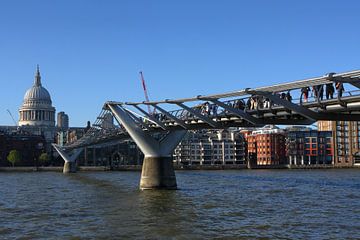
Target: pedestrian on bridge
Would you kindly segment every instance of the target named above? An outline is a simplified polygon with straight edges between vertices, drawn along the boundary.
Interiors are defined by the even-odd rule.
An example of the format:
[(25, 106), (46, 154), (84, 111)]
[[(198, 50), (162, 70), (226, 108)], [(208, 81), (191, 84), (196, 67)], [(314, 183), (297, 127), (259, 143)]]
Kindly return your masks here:
[(312, 90), (314, 98), (317, 98), (318, 95), (317, 86), (312, 86)]
[(290, 91), (288, 91), (285, 98), (287, 101), (292, 102), (292, 95), (291, 97)]
[(251, 108), (251, 98), (250, 96), (247, 100), (246, 105), (246, 110), (250, 110)]
[(236, 100), (234, 104), (234, 108), (242, 110), (244, 110), (245, 106), (245, 103), (243, 99), (239, 99), (237, 100)]
[(209, 102), (205, 102), (205, 106), (204, 107), (205, 113), (206, 115), (210, 115), (210, 103)]
[(310, 89), (309, 87), (305, 87), (301, 88), (301, 93), (304, 99), (304, 102), (307, 102), (308, 100), (308, 96)]
[(218, 106), (215, 104), (213, 104), (212, 107), (212, 112), (214, 116), (218, 116), (217, 115)]
[(281, 99), (286, 99), (286, 94), (285, 93), (281, 93), (280, 96)]
[(334, 83), (329, 83), (327, 84), (326, 85), (326, 90), (325, 88), (326, 94), (326, 99), (333, 99), (333, 95), (335, 90), (333, 84)]
[(323, 100), (323, 94), (324, 92), (323, 85), (318, 85), (316, 86), (317, 90), (318, 98), (321, 100)]
[(341, 98), (344, 91), (345, 90), (342, 82), (336, 82), (335, 85), (335, 87), (338, 92), (338, 96)]
[(270, 108), (270, 103), (271, 105), (270, 100), (269, 98), (265, 98), (264, 101), (264, 108)]
[(255, 95), (251, 96), (250, 100), (251, 104), (251, 105), (250, 109), (253, 110), (257, 108), (257, 96), (253, 96)]

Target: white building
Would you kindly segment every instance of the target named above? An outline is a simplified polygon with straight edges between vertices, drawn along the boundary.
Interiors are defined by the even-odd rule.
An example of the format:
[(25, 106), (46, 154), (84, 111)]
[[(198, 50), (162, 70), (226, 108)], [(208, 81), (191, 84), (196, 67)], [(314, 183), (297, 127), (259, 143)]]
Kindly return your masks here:
[(189, 131), (182, 141), (178, 145), (174, 152), (174, 160), (177, 164), (192, 165), (205, 165), (207, 164), (212, 165), (217, 164), (221, 165), (232, 164), (246, 164), (246, 144), (243, 135), (239, 132), (223, 130), (216, 130), (214, 131)]
[(29, 132), (36, 135), (43, 135), (47, 143), (47, 151), (49, 152), (51, 148), (51, 145), (54, 141), (56, 128), (55, 127), (55, 109), (52, 105), (51, 97), (48, 91), (42, 86), (40, 73), (38, 65), (37, 67), (34, 83), (32, 87), (26, 91), (23, 103), (19, 110), (19, 125), (22, 130)]

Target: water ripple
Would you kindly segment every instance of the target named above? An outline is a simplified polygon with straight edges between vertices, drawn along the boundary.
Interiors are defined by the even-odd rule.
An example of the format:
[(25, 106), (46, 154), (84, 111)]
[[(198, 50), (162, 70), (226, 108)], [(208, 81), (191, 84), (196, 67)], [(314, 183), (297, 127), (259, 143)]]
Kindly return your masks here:
[(66, 175), (59, 173), (0, 173), (0, 239), (202, 239), (206, 238), (215, 239), (360, 239), (360, 171), (356, 169), (348, 170), (326, 170), (300, 171), (296, 170), (216, 171), (177, 171), (178, 184), (181, 188), (177, 191), (138, 191), (140, 172), (91, 172)]

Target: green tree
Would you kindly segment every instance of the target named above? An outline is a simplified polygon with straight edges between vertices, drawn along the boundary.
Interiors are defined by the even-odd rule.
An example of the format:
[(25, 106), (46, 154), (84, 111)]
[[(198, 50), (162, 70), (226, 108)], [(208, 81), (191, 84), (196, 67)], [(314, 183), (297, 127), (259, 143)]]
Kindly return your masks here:
[(7, 157), (7, 160), (11, 163), (14, 168), (15, 164), (19, 163), (21, 160), (21, 155), (19, 151), (15, 150), (11, 150)]
[(42, 153), (39, 157), (39, 162), (42, 166), (43, 165), (47, 164), (50, 160), (50, 158), (48, 154), (46, 153)]

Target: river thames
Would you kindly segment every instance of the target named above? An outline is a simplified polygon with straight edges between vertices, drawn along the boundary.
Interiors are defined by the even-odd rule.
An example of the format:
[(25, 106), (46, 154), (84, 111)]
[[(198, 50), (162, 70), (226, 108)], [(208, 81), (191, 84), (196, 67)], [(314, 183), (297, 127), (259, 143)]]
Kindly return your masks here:
[(208, 239), (360, 239), (360, 169), (335, 170), (264, 170), (212, 171), (176, 171), (179, 191), (138, 191), (140, 172), (81, 172), (69, 175), (53, 172), (15, 173), (0, 173), (0, 239)]

